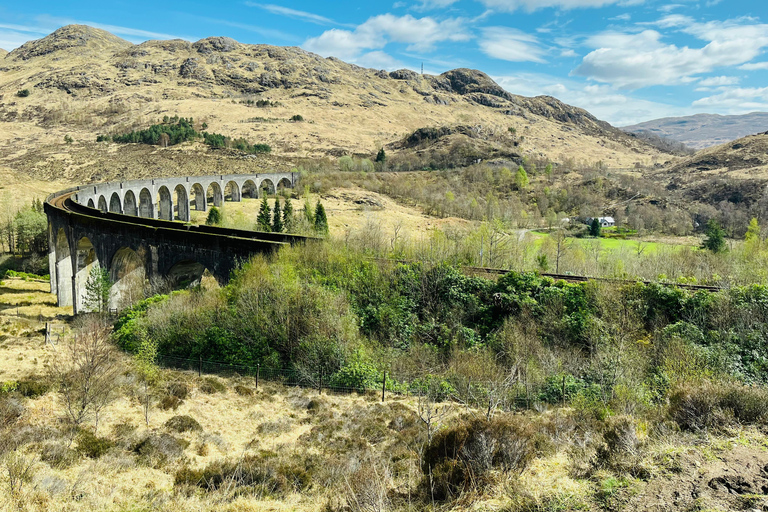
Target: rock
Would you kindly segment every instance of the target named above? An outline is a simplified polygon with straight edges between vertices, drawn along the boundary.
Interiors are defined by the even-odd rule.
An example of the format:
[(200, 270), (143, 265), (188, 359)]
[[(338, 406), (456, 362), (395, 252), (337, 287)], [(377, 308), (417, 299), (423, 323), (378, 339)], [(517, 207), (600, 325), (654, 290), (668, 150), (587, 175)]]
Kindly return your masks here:
[(209, 54), (215, 52), (231, 52), (238, 48), (239, 43), (233, 39), (228, 37), (210, 37), (196, 42), (192, 46), (198, 53), (205, 54)]

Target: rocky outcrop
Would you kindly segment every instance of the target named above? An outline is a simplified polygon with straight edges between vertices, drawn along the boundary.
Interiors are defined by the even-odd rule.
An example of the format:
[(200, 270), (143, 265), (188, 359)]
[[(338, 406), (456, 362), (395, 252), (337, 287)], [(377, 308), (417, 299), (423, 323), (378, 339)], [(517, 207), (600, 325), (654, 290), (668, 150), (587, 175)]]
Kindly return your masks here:
[(79, 53), (86, 51), (101, 53), (105, 56), (110, 56), (122, 49), (133, 46), (130, 42), (124, 40), (106, 31), (83, 25), (68, 25), (57, 30), (44, 38), (28, 42), (11, 52), (8, 56), (14, 59), (26, 60), (59, 51), (74, 49)]

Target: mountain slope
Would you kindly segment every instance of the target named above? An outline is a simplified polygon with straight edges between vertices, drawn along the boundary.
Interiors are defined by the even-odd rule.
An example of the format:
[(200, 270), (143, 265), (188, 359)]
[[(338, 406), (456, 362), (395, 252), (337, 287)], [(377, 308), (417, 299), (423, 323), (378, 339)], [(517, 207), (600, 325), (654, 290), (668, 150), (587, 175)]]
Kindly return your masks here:
[(662, 118), (624, 127), (623, 130), (634, 133), (641, 132), (647, 132), (672, 139), (683, 143), (692, 148), (699, 149), (709, 147), (767, 130), (768, 126), (768, 112), (754, 112), (749, 114), (741, 115), (725, 116), (714, 114), (698, 114), (691, 116)]
[[(95, 28), (72, 25), (9, 52), (0, 64), (0, 159), (10, 161), (21, 151), (35, 151), (47, 145), (62, 145), (64, 134), (73, 137), (78, 144), (95, 140), (96, 133), (120, 133), (157, 122), (165, 115), (190, 117), (207, 124), (208, 130), (272, 145), (275, 157), (295, 158), (349, 155), (372, 156), (381, 146), (397, 152), (398, 144), (414, 131), (426, 127), (470, 127), (475, 136), (458, 134), (454, 143), (475, 148), (469, 153), (483, 159), (496, 157), (515, 158), (524, 156), (587, 163), (601, 162), (608, 167), (627, 167), (672, 158), (583, 111), (550, 97), (527, 98), (506, 92), (483, 72), (459, 68), (434, 77), (405, 70), (389, 72), (363, 68), (332, 58), (323, 58), (299, 48), (242, 44), (227, 37), (211, 37), (192, 43), (183, 40), (151, 41), (135, 45)], [(28, 98), (14, 98), (15, 91), (26, 88), (32, 92)], [(96, 165), (109, 165), (95, 150)], [(298, 114), (305, 122), (289, 121)]]

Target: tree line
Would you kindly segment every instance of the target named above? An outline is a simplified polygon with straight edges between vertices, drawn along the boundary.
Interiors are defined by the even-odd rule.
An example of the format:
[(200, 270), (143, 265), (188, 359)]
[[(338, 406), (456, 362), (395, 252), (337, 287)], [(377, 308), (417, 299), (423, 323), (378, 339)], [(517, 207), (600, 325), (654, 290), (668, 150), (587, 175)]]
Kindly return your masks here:
[[(263, 143), (251, 144), (243, 138), (233, 138), (220, 134), (196, 130), (193, 118), (187, 118), (175, 116), (170, 118), (165, 116), (162, 123), (153, 125), (146, 129), (134, 131), (125, 134), (109, 135), (97, 135), (97, 142), (137, 143), (167, 147), (191, 140), (202, 139), (203, 143), (213, 148), (231, 148), (248, 154), (267, 153), (271, 152), (271, 146)], [(204, 131), (207, 127), (207, 123), (202, 123), (200, 126)]]

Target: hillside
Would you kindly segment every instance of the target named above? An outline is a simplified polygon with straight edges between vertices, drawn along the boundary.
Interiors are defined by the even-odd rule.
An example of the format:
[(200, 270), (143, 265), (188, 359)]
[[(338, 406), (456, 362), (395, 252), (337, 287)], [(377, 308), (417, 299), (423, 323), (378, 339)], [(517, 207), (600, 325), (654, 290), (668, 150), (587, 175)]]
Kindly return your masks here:
[[(392, 151), (419, 152), (425, 148), (402, 148), (402, 140), (420, 128), (447, 128), (448, 136), (433, 142), (449, 150), (470, 148), (472, 158), (547, 158), (554, 161), (601, 162), (610, 167), (629, 167), (672, 158), (581, 110), (547, 96), (529, 98), (508, 93), (480, 71), (459, 68), (434, 77), (405, 70), (390, 72), (363, 68), (332, 58), (324, 58), (298, 48), (243, 44), (225, 37), (212, 37), (192, 43), (183, 40), (151, 41), (135, 45), (95, 28), (71, 24), (42, 39), (30, 42), (6, 54), (0, 64), (0, 159), (14, 169), (20, 156), (39, 161), (57, 160), (64, 173), (89, 179), (109, 168), (115, 156), (93, 142), (97, 133), (119, 133), (158, 122), (164, 115), (192, 117), (216, 132), (272, 145), (274, 166), (295, 158), (353, 155), (372, 157), (380, 146)], [(39, 165), (19, 164), (34, 175)], [(73, 137), (74, 145), (63, 145), (64, 134)], [(130, 165), (126, 173), (140, 172), (145, 169)], [(26, 98), (15, 95), (24, 88), (31, 92)], [(177, 154), (177, 166), (187, 156)], [(299, 114), (304, 122), (289, 120)]]
[(768, 112), (754, 112), (749, 114), (726, 116), (715, 114), (697, 114), (692, 116), (661, 118), (621, 128), (631, 133), (646, 132), (672, 139), (695, 149), (701, 149), (717, 145), (743, 137), (765, 131), (768, 127)]
[(768, 132), (749, 136), (724, 144), (702, 150), (691, 156), (680, 160), (661, 173), (669, 182), (668, 188), (672, 190), (680, 190), (685, 198), (718, 205), (725, 200), (740, 207), (753, 208), (764, 196), (764, 190), (768, 174)]

